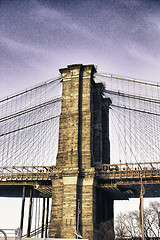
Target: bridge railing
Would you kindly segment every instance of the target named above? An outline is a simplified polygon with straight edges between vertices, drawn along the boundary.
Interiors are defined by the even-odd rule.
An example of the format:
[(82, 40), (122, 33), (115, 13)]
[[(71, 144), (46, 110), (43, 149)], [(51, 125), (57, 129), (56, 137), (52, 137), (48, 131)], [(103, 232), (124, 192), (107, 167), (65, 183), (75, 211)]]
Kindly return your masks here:
[(28, 177), (28, 180), (35, 180), (35, 178), (39, 179), (49, 179), (51, 174), (55, 168), (55, 166), (10, 166), (6, 167), (0, 167), (0, 181), (13, 180), (26, 180)]
[[(144, 163), (130, 163), (108, 164), (104, 164), (100, 166), (95, 167), (96, 173), (97, 175), (102, 176), (106, 176), (104, 177), (108, 179), (119, 178), (140, 178), (141, 176), (147, 178), (151, 178), (159, 177), (160, 179), (160, 162), (148, 162)], [(53, 175), (54, 171), (57, 168), (54, 166), (10, 166), (6, 167), (0, 167), (0, 181), (27, 180), (50, 180), (51, 175)]]
[(124, 178), (132, 178), (132, 179), (136, 178), (140, 178), (141, 176), (145, 178), (152, 178), (159, 177), (160, 179), (160, 162), (148, 162), (144, 163), (128, 163), (110, 164), (104, 164), (101, 166), (96, 167), (96, 168), (97, 175), (106, 176), (104, 177), (110, 179), (117, 178), (121, 179)]

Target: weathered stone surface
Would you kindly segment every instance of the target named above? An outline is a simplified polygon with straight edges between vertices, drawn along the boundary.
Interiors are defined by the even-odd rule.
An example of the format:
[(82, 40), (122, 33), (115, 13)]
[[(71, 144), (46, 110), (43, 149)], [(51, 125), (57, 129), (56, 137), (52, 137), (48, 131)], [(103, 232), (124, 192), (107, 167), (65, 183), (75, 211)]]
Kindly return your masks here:
[[(94, 238), (94, 232), (97, 222), (97, 210), (96, 206), (97, 192), (94, 166), (101, 164), (104, 162), (109, 162), (109, 133), (107, 128), (108, 126), (108, 117), (106, 123), (106, 115), (104, 114), (104, 100), (101, 95), (103, 87), (103, 84), (94, 84), (93, 75), (96, 71), (93, 65), (88, 65), (76, 64), (60, 70), (63, 80), (62, 103), (62, 109), (60, 118), (59, 143), (56, 167), (56, 173), (52, 181), (53, 190), (52, 201), (52, 206), (50, 228), (50, 237), (75, 238), (74, 232), (77, 226), (78, 206), (80, 211), (79, 216), (79, 224), (78, 226), (84, 238), (91, 240)], [(103, 129), (105, 132), (105, 139), (103, 138), (102, 133)], [(104, 157), (108, 159), (103, 159)]]

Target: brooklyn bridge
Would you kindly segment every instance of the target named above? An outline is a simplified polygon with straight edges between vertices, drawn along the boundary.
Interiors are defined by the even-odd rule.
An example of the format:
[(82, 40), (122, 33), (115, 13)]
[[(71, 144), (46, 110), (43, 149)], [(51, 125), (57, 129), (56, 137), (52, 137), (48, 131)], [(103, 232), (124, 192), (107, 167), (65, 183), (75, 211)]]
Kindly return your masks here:
[[(94, 239), (94, 232), (98, 224), (114, 218), (114, 200), (125, 200), (139, 197), (140, 191), (140, 181), (141, 175), (146, 190), (145, 197), (160, 197), (160, 85), (152, 82), (109, 74), (97, 72), (93, 65), (74, 64), (60, 70), (61, 76), (16, 94), (0, 100), (1, 115), (0, 120), (0, 197), (17, 197), (22, 198), (20, 225), (21, 231), (29, 238), (39, 231), (42, 237), (75, 238), (75, 228), (79, 229), (84, 238)], [(43, 202), (40, 227), (35, 221), (35, 231), (31, 232), (33, 211), (38, 220), (38, 207), (33, 206), (33, 200), (41, 198)], [(30, 197), (27, 229), (24, 229), (25, 201), (26, 197)]]

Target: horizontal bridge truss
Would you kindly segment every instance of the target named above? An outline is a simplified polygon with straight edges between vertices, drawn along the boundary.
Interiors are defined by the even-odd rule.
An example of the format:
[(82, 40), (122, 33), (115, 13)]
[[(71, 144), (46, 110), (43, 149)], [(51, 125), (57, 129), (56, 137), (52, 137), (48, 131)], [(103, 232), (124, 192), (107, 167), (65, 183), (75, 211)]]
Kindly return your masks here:
[[(104, 164), (100, 166), (95, 167), (95, 173), (97, 177), (107, 179), (138, 179), (142, 176), (144, 179), (149, 178), (159, 177), (160, 179), (160, 162), (148, 162), (143, 163), (133, 163), (111, 164)], [(56, 166), (10, 166), (6, 167), (0, 167), (0, 182), (10, 181), (21, 180), (51, 180), (51, 177), (53, 177), (56, 170)]]
[(148, 162), (143, 163), (132, 163), (108, 164), (104, 164), (101, 166), (96, 168), (96, 175), (100, 178), (111, 180), (113, 179), (120, 180), (126, 180), (131, 179), (135, 180), (137, 179), (139, 180), (142, 176), (142, 178), (148, 180), (146, 179), (160, 178), (160, 162)]
[[(139, 185), (141, 175), (145, 184), (160, 184), (160, 163), (154, 162), (151, 163), (136, 163), (114, 164), (104, 164), (100, 166), (95, 167), (95, 177), (98, 182), (98, 187), (103, 188), (115, 190), (117, 186), (128, 185), (129, 189), (131, 185)], [(12, 166), (10, 167), (0, 167), (0, 186), (12, 186), (14, 189), (14, 186), (20, 186), (24, 185), (32, 187), (42, 196), (46, 196), (51, 197), (52, 195), (52, 181), (57, 175), (57, 171), (55, 166)], [(85, 173), (81, 170), (79, 170), (79, 176), (83, 177)], [(63, 177), (63, 171), (60, 172), (61, 177)], [(133, 197), (133, 194), (130, 196)]]

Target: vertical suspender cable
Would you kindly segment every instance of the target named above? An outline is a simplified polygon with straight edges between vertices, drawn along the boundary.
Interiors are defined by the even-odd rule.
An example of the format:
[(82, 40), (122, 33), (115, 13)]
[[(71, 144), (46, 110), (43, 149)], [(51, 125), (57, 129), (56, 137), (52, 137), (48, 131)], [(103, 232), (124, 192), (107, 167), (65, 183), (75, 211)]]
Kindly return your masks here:
[(43, 238), (44, 232), (44, 226), (45, 212), (45, 197), (43, 197), (43, 203), (42, 216), (42, 225), (41, 234), (41, 238)]
[(48, 224), (49, 210), (49, 196), (47, 199), (47, 203), (46, 214), (46, 218), (45, 231), (45, 238), (49, 237), (48, 236)]
[(23, 190), (22, 201), (21, 216), (21, 220), (20, 225), (21, 233), (23, 233), (23, 229), (24, 215), (25, 201), (25, 186), (23, 186)]
[(28, 237), (30, 237), (31, 225), (32, 210), (32, 201), (33, 193), (33, 189), (30, 189), (30, 196), (29, 209), (28, 223), (27, 236)]

